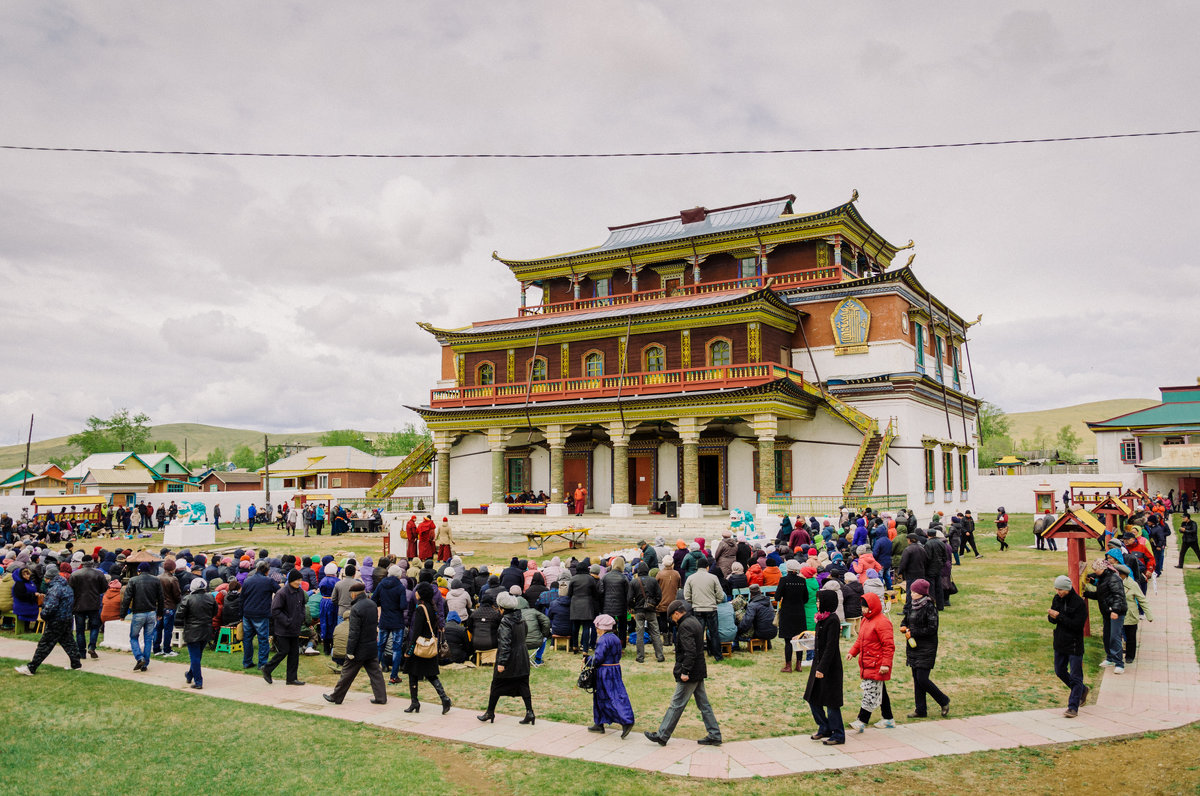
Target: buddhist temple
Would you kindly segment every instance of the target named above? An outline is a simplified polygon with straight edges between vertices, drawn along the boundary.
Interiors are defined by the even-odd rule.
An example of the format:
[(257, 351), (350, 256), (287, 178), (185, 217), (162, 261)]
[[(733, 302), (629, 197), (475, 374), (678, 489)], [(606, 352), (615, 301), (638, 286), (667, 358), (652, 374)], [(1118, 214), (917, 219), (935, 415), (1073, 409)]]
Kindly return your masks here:
[(695, 207), (667, 217), (609, 228), (608, 239), (594, 248), (531, 259), (493, 258), (512, 272), (521, 292), (514, 316), (447, 330), (421, 323), (442, 348), (442, 373), (427, 405), (415, 407), (432, 432), (435, 452), (435, 513), (447, 512), (453, 499), (460, 510), (506, 514), (515, 494), (545, 492), (547, 514), (567, 515), (566, 501), (582, 483), (588, 510), (621, 516), (661, 509), (667, 492), (683, 518), (747, 509), (763, 517), (772, 512), (824, 514), (843, 504), (950, 511), (966, 506), (977, 447), (976, 408), (965, 351), (968, 324), (923, 286), (909, 265), (893, 268), (899, 248), (869, 226), (856, 209), (857, 191), (852, 201), (818, 213), (796, 212), (794, 195), (713, 209)]

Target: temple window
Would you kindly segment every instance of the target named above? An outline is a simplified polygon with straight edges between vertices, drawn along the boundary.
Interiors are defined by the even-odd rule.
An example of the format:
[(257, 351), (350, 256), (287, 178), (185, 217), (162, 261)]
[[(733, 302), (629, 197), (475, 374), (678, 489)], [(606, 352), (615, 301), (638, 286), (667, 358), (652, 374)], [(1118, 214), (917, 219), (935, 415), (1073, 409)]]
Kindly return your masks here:
[(547, 362), (545, 357), (537, 356), (530, 364), (531, 369), (530, 378), (533, 381), (543, 381), (547, 379)]
[(611, 278), (599, 278), (594, 281), (595, 297), (598, 298), (603, 298), (611, 295)]
[(749, 257), (747, 258), (740, 258), (740, 274), (741, 278), (746, 279), (753, 278), (758, 276), (758, 261), (756, 257)]
[(604, 363), (603, 354), (597, 351), (593, 351), (584, 356), (583, 367), (585, 377), (592, 378), (603, 376), (604, 370)]
[(495, 382), (495, 369), (493, 363), (489, 362), (483, 362), (477, 368), (476, 385), (493, 385)]
[(924, 327), (920, 324), (914, 323), (915, 347), (915, 362), (917, 371), (921, 373), (925, 373), (925, 348)]
[(666, 370), (665, 353), (665, 349), (659, 345), (652, 345), (645, 350), (644, 358), (645, 360), (644, 368), (646, 372), (658, 372)]
[(726, 366), (731, 364), (731, 345), (729, 341), (724, 339), (718, 339), (710, 342), (708, 348), (708, 366), (713, 367), (717, 367)]

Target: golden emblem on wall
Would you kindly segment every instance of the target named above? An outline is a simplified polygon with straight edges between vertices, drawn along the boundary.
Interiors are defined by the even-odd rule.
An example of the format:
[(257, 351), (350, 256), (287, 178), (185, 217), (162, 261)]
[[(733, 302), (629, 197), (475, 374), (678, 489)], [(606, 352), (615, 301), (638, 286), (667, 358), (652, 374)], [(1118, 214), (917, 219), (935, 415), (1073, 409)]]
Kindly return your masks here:
[(561, 378), (565, 379), (569, 377), (569, 343), (562, 343), (560, 347), (560, 374)]
[(830, 318), (835, 340), (835, 355), (865, 353), (868, 349), (867, 343), (870, 325), (870, 312), (862, 302), (853, 298), (847, 298), (836, 307)]
[(692, 366), (691, 351), (690, 330), (681, 330), (681, 367), (687, 369)]
[(512, 384), (515, 380), (515, 349), (507, 349), (506, 376), (506, 381)]

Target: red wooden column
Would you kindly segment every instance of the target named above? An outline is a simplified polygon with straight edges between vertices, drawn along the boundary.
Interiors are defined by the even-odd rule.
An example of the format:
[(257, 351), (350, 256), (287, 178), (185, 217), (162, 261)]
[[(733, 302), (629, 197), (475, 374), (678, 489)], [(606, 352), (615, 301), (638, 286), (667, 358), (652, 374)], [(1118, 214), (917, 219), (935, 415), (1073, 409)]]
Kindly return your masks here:
[[(1096, 539), (1103, 535), (1105, 528), (1097, 517), (1084, 509), (1067, 511), (1060, 517), (1043, 533), (1043, 537), (1065, 540), (1067, 544), (1068, 564), (1067, 573), (1077, 593), (1083, 596), (1081, 566), (1087, 559), (1086, 547), (1088, 539)], [(1084, 629), (1086, 635), (1090, 635), (1090, 609), (1089, 609)]]

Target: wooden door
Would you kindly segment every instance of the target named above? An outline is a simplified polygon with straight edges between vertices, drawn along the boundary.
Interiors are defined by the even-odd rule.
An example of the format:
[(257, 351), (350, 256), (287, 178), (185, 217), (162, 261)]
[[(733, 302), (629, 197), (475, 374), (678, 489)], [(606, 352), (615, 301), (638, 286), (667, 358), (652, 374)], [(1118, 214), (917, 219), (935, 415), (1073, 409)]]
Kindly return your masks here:
[(647, 505), (654, 495), (653, 490), (654, 485), (653, 472), (654, 458), (649, 456), (636, 456), (629, 459), (629, 496), (633, 505)]
[(588, 476), (588, 463), (585, 457), (565, 457), (563, 468), (564, 476), (563, 497), (572, 499), (578, 483), (582, 483), (588, 490), (587, 506), (593, 506), (593, 501)]

